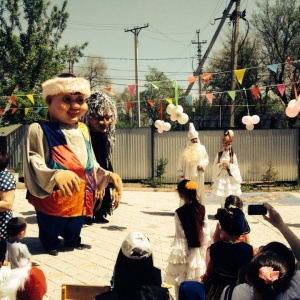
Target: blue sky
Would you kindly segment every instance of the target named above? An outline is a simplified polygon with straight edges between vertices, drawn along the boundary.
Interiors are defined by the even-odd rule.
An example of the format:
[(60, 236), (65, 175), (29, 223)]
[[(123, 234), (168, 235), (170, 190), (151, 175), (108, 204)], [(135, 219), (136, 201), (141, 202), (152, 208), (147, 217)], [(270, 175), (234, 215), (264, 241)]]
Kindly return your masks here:
[[(192, 40), (197, 41), (196, 31), (200, 29), (200, 42), (207, 41), (207, 43), (202, 45), (202, 57), (217, 28), (219, 20), (212, 26), (211, 20), (222, 17), (222, 13), (230, 1), (228, 0), (121, 0), (69, 0), (67, 7), (69, 14), (68, 26), (63, 35), (61, 44), (80, 45), (87, 41), (89, 45), (84, 52), (86, 56), (103, 57), (108, 67), (108, 74), (112, 79), (112, 91), (122, 91), (129, 84), (135, 84), (134, 39), (134, 34), (124, 30), (143, 26), (148, 23), (148, 27), (141, 30), (139, 34), (139, 45), (138, 50), (139, 64), (139, 86), (145, 84), (144, 75), (148, 73), (148, 66), (154, 67), (163, 72), (171, 79), (177, 80), (180, 86), (184, 88), (188, 86), (187, 78), (192, 75), (198, 64), (197, 55), (197, 45), (191, 43)], [(246, 9), (248, 19), (255, 10), (255, 0), (241, 0), (241, 10)], [(61, 0), (51, 0), (52, 4), (61, 4)], [(217, 48), (220, 43), (220, 37), (212, 50)], [(227, 21), (223, 28), (231, 28)], [(241, 21), (241, 27), (245, 29), (245, 22)]]

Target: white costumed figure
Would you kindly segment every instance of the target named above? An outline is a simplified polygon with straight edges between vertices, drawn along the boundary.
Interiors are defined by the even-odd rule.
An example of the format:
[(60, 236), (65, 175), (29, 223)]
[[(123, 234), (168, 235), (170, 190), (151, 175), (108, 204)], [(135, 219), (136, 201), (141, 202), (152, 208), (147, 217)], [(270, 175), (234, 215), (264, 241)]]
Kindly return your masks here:
[(216, 196), (220, 197), (221, 207), (224, 208), (225, 200), (227, 196), (231, 195), (240, 196), (242, 193), (241, 188), (242, 178), (240, 172), (236, 155), (233, 151), (232, 146), (233, 138), (234, 134), (232, 130), (228, 130), (224, 135), (222, 142), (222, 151), (218, 152), (215, 159), (213, 167), (213, 178), (212, 193)]
[[(200, 143), (198, 136), (198, 132), (196, 131), (193, 123), (189, 123), (188, 142), (187, 146), (180, 155), (179, 160), (177, 172), (179, 177), (179, 181), (186, 179), (196, 182), (198, 186), (197, 191), (197, 196), (200, 203), (204, 205), (204, 173), (205, 169), (209, 162), (209, 158), (205, 146)], [(183, 201), (180, 200), (180, 206), (183, 206)]]

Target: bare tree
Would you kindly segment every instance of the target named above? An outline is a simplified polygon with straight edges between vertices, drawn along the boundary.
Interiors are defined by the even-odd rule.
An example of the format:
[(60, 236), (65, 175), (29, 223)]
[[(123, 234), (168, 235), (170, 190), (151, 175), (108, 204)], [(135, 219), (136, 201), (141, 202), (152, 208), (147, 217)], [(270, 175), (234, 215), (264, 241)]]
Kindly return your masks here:
[(108, 77), (107, 72), (107, 66), (103, 58), (99, 57), (87, 57), (84, 62), (80, 67), (80, 75), (84, 77), (90, 81), (91, 86), (92, 90), (101, 89), (99, 88), (111, 86), (110, 85), (112, 80)]

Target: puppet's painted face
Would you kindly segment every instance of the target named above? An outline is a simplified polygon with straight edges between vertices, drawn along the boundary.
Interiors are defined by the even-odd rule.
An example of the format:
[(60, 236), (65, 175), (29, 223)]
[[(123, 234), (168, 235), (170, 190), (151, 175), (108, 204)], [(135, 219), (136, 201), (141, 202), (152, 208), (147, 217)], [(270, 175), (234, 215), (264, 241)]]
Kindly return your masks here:
[(106, 132), (113, 121), (113, 118), (111, 114), (108, 114), (108, 112), (104, 111), (103, 115), (96, 114), (92, 114), (87, 117), (89, 127), (91, 131), (96, 132)]
[(88, 107), (85, 100), (81, 94), (60, 93), (60, 94), (49, 97), (47, 97), (46, 101), (48, 105), (50, 117), (51, 121), (67, 124), (77, 124), (80, 119), (87, 111)]

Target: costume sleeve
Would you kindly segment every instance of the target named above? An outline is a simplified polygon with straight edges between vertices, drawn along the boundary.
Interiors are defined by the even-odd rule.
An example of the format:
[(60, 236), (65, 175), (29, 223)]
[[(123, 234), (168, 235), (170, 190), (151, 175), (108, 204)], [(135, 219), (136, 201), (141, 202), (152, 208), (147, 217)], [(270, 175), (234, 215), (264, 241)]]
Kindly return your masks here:
[(102, 168), (96, 160), (94, 160), (94, 167), (96, 187), (95, 189), (98, 190), (102, 190), (106, 188), (109, 183), (110, 178), (110, 174), (113, 173)]
[(201, 158), (199, 164), (203, 169), (204, 171), (207, 166), (209, 162), (209, 159), (205, 146), (202, 145), (201, 150)]
[(237, 158), (234, 152), (233, 159), (233, 163), (229, 165), (230, 172), (233, 177), (238, 183), (242, 183), (242, 178), (240, 172), (240, 170), (238, 164)]
[(25, 144), (24, 159), (24, 177), (26, 186), (29, 192), (33, 195), (37, 197), (44, 198), (51, 194), (55, 185), (54, 175), (60, 171), (51, 169), (47, 167), (47, 162), (49, 155), (48, 143), (47, 142), (42, 129), (38, 123), (34, 123), (29, 126), (27, 134)]
[(31, 254), (28, 249), (27, 245), (23, 244), (22, 245), (22, 258), (26, 259), (30, 259), (31, 255)]

